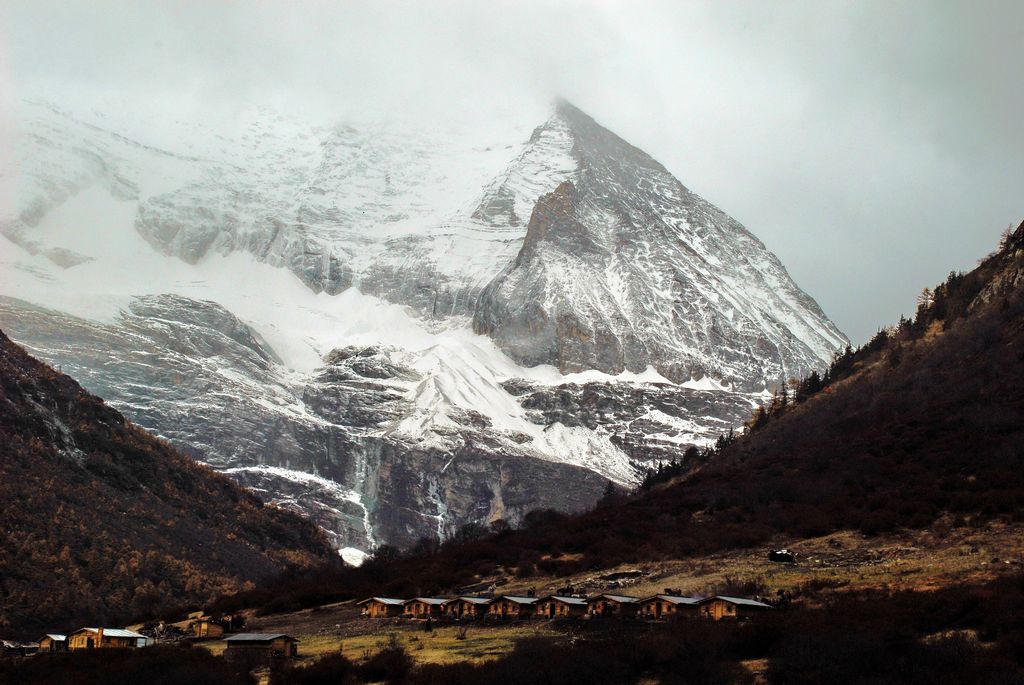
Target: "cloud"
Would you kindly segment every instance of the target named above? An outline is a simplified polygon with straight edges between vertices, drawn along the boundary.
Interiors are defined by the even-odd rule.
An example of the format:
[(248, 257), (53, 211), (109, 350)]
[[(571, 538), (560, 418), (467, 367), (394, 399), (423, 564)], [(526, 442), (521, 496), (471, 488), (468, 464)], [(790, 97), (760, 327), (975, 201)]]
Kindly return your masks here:
[(375, 115), (480, 118), (530, 108), (561, 94), (663, 163), (687, 185), (739, 219), (776, 251), (796, 279), (857, 342), (912, 308), (915, 293), (953, 268), (965, 269), (992, 247), (1001, 228), (1022, 218), (1024, 140), (1019, 123), (1024, 97), (1015, 50), (1024, 35), (1024, 5), (1013, 0), (978, 4), (937, 2), (562, 2), (53, 2), (6, 2), (2, 15), (8, 91), (43, 89), (73, 101), (113, 92), (131, 101), (180, 110), (185, 117), (258, 103), (335, 118)]

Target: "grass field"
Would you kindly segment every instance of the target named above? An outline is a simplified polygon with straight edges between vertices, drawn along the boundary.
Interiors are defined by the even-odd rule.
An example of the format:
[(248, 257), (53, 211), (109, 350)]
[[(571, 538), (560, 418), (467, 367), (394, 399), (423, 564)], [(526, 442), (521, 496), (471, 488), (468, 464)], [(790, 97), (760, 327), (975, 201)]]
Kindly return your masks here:
[[(979, 528), (951, 528), (938, 524), (933, 530), (869, 537), (849, 531), (800, 541), (777, 541), (777, 547), (785, 546), (799, 554), (797, 564), (777, 564), (767, 561), (768, 547), (728, 552), (692, 559), (648, 562), (561, 579), (496, 577), (497, 594), (521, 594), (531, 587), (540, 595), (554, 592), (556, 588), (571, 582), (577, 592), (592, 594), (606, 591), (643, 597), (659, 593), (669, 586), (690, 594), (709, 594), (728, 584), (754, 583), (768, 596), (783, 588), (798, 593), (812, 585), (819, 594), (873, 588), (928, 590), (960, 583), (983, 583), (999, 575), (1024, 569), (1024, 526), (994, 524)], [(464, 639), (457, 639), (456, 627), (436, 625), (431, 633), (424, 632), (422, 623), (395, 619), (369, 619), (361, 616), (353, 602), (342, 602), (300, 611), (263, 617), (250, 616), (246, 632), (282, 632), (299, 638), (300, 661), (307, 662), (338, 651), (357, 663), (379, 651), (393, 634), (417, 663), (479, 662), (498, 658), (510, 652), (517, 641), (527, 637), (564, 635), (553, 630), (545, 621), (470, 624)], [(642, 576), (621, 586), (600, 578), (605, 574), (626, 569), (640, 571)], [(224, 641), (210, 641), (201, 645), (217, 655), (223, 651)], [(751, 673), (759, 674), (765, 664), (752, 662), (745, 665)]]
[[(464, 639), (457, 639), (457, 628), (448, 626), (435, 628), (429, 633), (412, 626), (385, 626), (372, 632), (351, 635), (290, 633), (300, 640), (299, 653), (301, 659), (312, 659), (340, 651), (349, 659), (358, 662), (382, 649), (392, 634), (418, 663), (450, 663), (460, 661), (478, 662), (497, 658), (511, 651), (516, 641), (528, 637), (558, 635), (543, 624), (524, 624), (469, 626)], [(202, 647), (216, 654), (221, 654), (226, 646), (223, 640), (201, 643)]]
[[(516, 641), (525, 637), (550, 636), (556, 634), (540, 626), (525, 625), (469, 627), (464, 639), (458, 639), (455, 627), (436, 628), (430, 633), (406, 631), (393, 633), (418, 663), (450, 663), (460, 661), (478, 662), (500, 657), (511, 651)], [(385, 643), (388, 637), (379, 635), (361, 635), (341, 640), (340, 648), (344, 655), (353, 660), (359, 660), (379, 650)], [(338, 642), (318, 639), (313, 645), (312, 650), (334, 651), (338, 649)]]
[[(985, 582), (1003, 573), (1024, 568), (1024, 525), (991, 524), (981, 528), (947, 528), (940, 523), (931, 530), (871, 537), (848, 531), (799, 541), (778, 540), (776, 545), (722, 553), (691, 559), (640, 563), (557, 580), (545, 579), (515, 580), (499, 587), (498, 592), (513, 594), (534, 586), (539, 594), (550, 593), (563, 584), (572, 584), (577, 591), (589, 594), (607, 591), (646, 597), (661, 592), (667, 587), (682, 589), (687, 594), (710, 594), (727, 582), (758, 581), (771, 593), (780, 589), (794, 591), (808, 583), (834, 586), (841, 590), (876, 588), (928, 590), (959, 583)], [(628, 569), (640, 570), (644, 574), (635, 581), (618, 587), (602, 581), (600, 576)], [(798, 562), (794, 565), (770, 563), (766, 555), (771, 547), (786, 547), (798, 553)]]

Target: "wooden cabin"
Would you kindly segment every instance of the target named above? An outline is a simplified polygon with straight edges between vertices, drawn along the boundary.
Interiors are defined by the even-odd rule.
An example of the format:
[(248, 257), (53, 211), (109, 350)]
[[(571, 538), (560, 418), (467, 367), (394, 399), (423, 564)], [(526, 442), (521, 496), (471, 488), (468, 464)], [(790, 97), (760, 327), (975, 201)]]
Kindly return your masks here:
[(265, 633), (241, 633), (225, 638), (226, 647), (223, 656), (225, 660), (250, 666), (263, 665), (297, 657), (297, 646), (298, 640), (285, 634)]
[(702, 600), (698, 598), (673, 595), (657, 595), (639, 601), (638, 614), (644, 618), (659, 619), (681, 616), (696, 616), (698, 612), (698, 605)]
[(38, 641), (38, 651), (41, 653), (51, 653), (66, 652), (68, 649), (68, 644), (67, 635), (61, 634), (44, 634)]
[(486, 614), (489, 606), (494, 600), (488, 597), (480, 597), (464, 596), (452, 600), (444, 606), (444, 611), (447, 616), (457, 619), (470, 618), (476, 618)]
[(86, 649), (103, 648), (135, 648), (149, 646), (150, 638), (131, 630), (112, 628), (90, 628), (86, 627), (73, 632), (67, 636), (67, 649), (71, 651)]
[(397, 617), (402, 615), (405, 602), (403, 599), (380, 597), (373, 597), (358, 602), (356, 605), (361, 607), (361, 615), (373, 618)]
[(444, 598), (418, 597), (405, 601), (403, 608), (403, 613), (406, 617), (415, 618), (425, 618), (430, 617), (437, 618), (441, 616), (445, 607), (450, 600)]
[(535, 597), (511, 596), (502, 596), (495, 599), (488, 607), (488, 616), (503, 618), (527, 618), (532, 616), (534, 612), (534, 606), (539, 600)]
[(562, 618), (572, 616), (581, 616), (587, 614), (587, 603), (585, 598), (565, 596), (551, 595), (539, 599), (535, 605), (535, 615), (539, 617), (552, 618)]
[(699, 610), (701, 617), (715, 620), (744, 618), (771, 609), (770, 605), (756, 600), (743, 598), (724, 596), (714, 596), (701, 601), (699, 605)]
[(640, 599), (635, 597), (611, 594), (602, 594), (587, 599), (587, 611), (590, 615), (601, 616), (608, 616), (615, 615), (620, 616), (635, 615), (639, 609)]
[(219, 638), (223, 636), (225, 632), (224, 628), (219, 622), (215, 621), (209, 616), (201, 616), (194, 619), (190, 626), (190, 632), (193, 637), (198, 638)]

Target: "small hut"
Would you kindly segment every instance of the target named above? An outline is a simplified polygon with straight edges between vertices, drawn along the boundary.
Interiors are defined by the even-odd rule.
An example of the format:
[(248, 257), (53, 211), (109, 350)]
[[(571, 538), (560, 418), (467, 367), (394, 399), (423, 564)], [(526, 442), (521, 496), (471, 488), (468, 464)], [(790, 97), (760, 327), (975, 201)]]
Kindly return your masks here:
[(418, 597), (405, 601), (403, 609), (403, 613), (406, 617), (415, 618), (440, 617), (445, 606), (450, 600), (445, 598), (423, 597)]
[(136, 632), (125, 629), (97, 627), (99, 628), (84, 627), (73, 632), (67, 636), (67, 649), (71, 651), (106, 648), (127, 648), (131, 649), (148, 646), (151, 638)]
[(696, 616), (698, 612), (698, 604), (703, 600), (699, 598), (674, 595), (657, 595), (639, 601), (639, 614), (645, 618), (658, 619), (680, 616)]
[(701, 601), (699, 605), (699, 612), (702, 617), (716, 620), (744, 618), (771, 609), (770, 605), (753, 599), (725, 596), (714, 596)]
[(585, 615), (587, 611), (587, 603), (584, 598), (567, 596), (551, 595), (539, 599), (535, 605), (535, 616), (549, 618), (560, 618)]
[(488, 607), (488, 616), (503, 618), (526, 618), (533, 615), (534, 607), (539, 598), (534, 597), (511, 596), (502, 596), (495, 599)]
[(269, 664), (296, 657), (298, 640), (286, 634), (262, 633), (243, 633), (230, 636), (225, 639), (226, 647), (223, 656), (225, 660), (236, 663), (240, 663), (251, 667)]
[(41, 653), (49, 653), (66, 652), (68, 648), (67, 634), (44, 634), (38, 641), (38, 651)]
[(405, 600), (396, 598), (378, 597), (373, 597), (358, 602), (356, 606), (360, 606), (362, 615), (373, 618), (377, 618), (396, 617), (402, 615)]
[(487, 614), (488, 607), (494, 600), (488, 597), (481, 597), (463, 596), (452, 600), (444, 606), (444, 611), (446, 615), (455, 619), (474, 618)]
[(192, 621), (190, 628), (191, 635), (196, 638), (205, 639), (211, 639), (223, 637), (225, 631), (222, 625), (210, 616), (199, 616)]
[(635, 597), (611, 594), (601, 594), (587, 599), (587, 610), (589, 614), (597, 616), (621, 615), (635, 615), (640, 605), (640, 599)]

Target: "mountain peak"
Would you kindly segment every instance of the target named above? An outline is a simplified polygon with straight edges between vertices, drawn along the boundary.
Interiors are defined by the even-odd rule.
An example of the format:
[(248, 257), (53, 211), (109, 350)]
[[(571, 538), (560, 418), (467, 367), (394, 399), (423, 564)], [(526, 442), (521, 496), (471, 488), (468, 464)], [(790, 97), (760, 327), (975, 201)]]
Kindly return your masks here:
[[(529, 142), (536, 147), (545, 136), (558, 140), (574, 169), (535, 201), (524, 242), (514, 262), (491, 281), (480, 296), (474, 318), (474, 329), (490, 335), (507, 353), (524, 364), (553, 364), (565, 373), (595, 368), (608, 373), (642, 372), (651, 365), (666, 378), (681, 382), (706, 376), (753, 390), (780, 383), (826, 363), (847, 341), (813, 301), (794, 284), (777, 258), (739, 223), (689, 190), (648, 154), (623, 140), (566, 100), (558, 100), (554, 117)], [(514, 179), (527, 175), (513, 166), (505, 178)], [(515, 183), (505, 182), (502, 189), (515, 188)]]
[[(0, 225), (16, 227), (41, 248), (16, 250), (0, 297), (0, 325), (55, 364), (61, 364), (139, 423), (278, 502), (301, 509), (330, 532), (335, 546), (367, 549), (376, 543), (406, 544), (425, 534), (442, 535), (485, 513), (515, 521), (530, 507), (588, 507), (609, 478), (627, 484), (647, 462), (690, 444), (703, 444), (746, 419), (753, 392), (825, 363), (846, 340), (759, 241), (723, 212), (691, 193), (651, 158), (564, 100), (524, 145), (518, 125), (492, 133), (481, 146), (447, 132), (382, 127), (324, 129), (266, 115), (226, 132), (206, 120), (152, 128), (111, 115), (101, 127), (39, 107), (26, 119), (12, 160), (21, 193)], [(92, 259), (63, 267), (51, 259), (59, 247)], [(327, 353), (350, 347), (368, 352), (326, 364)], [(612, 410), (579, 418), (598, 405)], [(505, 484), (528, 483), (513, 494)]]

